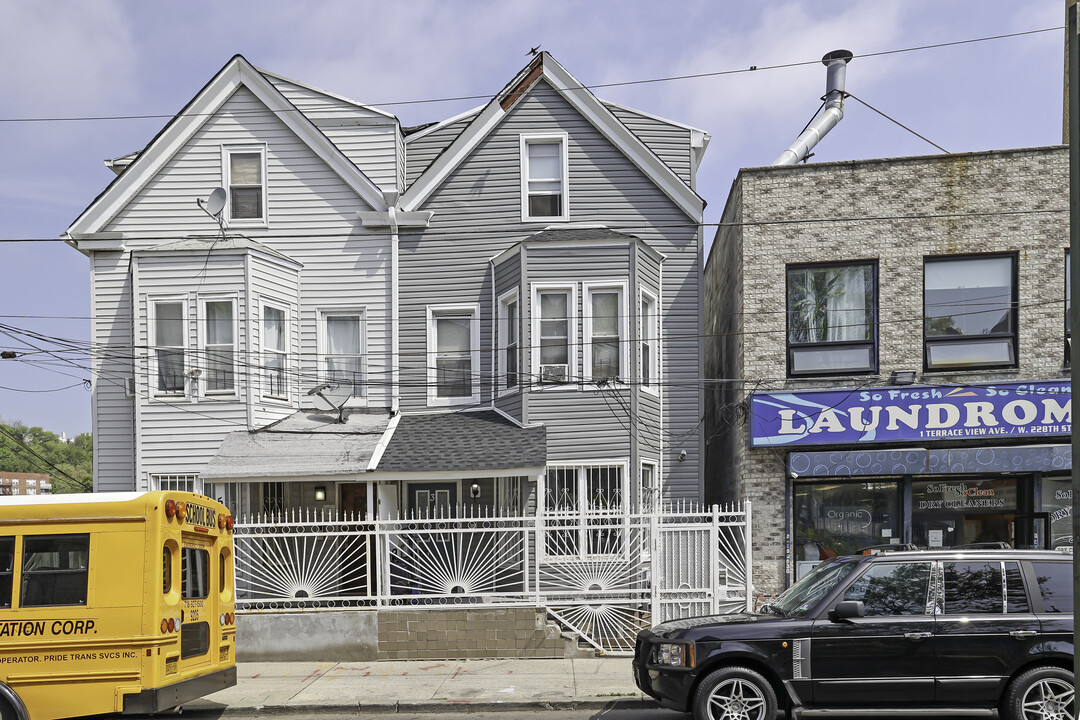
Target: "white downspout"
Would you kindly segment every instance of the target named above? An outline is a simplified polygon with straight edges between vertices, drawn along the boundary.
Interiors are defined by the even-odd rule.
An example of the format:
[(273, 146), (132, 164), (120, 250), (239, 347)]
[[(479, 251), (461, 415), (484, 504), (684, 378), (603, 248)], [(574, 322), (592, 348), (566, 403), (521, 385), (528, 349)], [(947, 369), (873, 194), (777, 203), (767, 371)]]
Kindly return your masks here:
[(824, 109), (785, 151), (774, 161), (771, 165), (794, 165), (805, 159), (816, 145), (843, 117), (843, 100), (845, 96), (846, 74), (846, 66), (854, 55), (848, 50), (836, 50), (825, 55), (822, 59), (827, 68), (827, 85)]
[(399, 342), (399, 242), (397, 210), (398, 192), (388, 192), (383, 194), (387, 202), (388, 219), (391, 238), (391, 354), (390, 362), (391, 366), (391, 412), (395, 415), (399, 412), (400, 402), (399, 363), (400, 363)]

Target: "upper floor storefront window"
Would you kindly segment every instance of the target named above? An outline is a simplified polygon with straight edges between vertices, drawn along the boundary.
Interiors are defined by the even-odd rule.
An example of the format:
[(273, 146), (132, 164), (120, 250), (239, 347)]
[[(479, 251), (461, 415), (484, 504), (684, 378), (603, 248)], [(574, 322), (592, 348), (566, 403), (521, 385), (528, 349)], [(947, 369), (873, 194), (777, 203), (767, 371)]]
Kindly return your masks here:
[(1016, 365), (1016, 259), (1013, 255), (948, 258), (926, 258), (924, 268), (924, 318), (925, 366), (927, 370), (946, 370), (985, 367), (1010, 367)]
[(877, 369), (876, 346), (877, 287), (875, 262), (861, 262), (844, 264), (789, 266), (787, 270), (787, 304), (788, 370), (790, 375), (817, 375), (873, 372)]

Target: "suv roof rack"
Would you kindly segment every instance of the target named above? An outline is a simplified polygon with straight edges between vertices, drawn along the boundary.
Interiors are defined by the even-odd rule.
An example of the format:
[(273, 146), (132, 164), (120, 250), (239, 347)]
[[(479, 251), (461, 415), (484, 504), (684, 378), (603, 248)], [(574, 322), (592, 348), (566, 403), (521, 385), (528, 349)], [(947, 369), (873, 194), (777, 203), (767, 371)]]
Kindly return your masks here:
[(1006, 550), (1013, 549), (1009, 543), (1000, 541), (993, 541), (991, 542), (977, 542), (958, 545), (953, 547), (952, 549), (979, 549), (1002, 550)]
[(872, 555), (882, 553), (893, 552), (916, 551), (921, 549), (917, 546), (910, 543), (900, 543), (898, 544), (888, 544), (874, 545), (858, 549), (852, 554), (859, 555)]

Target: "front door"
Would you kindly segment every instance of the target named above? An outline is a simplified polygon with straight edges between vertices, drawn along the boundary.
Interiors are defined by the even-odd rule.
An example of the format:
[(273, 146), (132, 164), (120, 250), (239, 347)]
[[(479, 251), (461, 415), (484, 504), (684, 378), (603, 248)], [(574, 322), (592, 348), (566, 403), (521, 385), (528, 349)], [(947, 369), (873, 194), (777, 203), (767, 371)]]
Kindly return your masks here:
[(935, 676), (933, 596), (931, 592), (932, 563), (927, 561), (871, 563), (840, 599), (863, 601), (867, 616), (834, 620), (826, 613), (814, 622), (811, 646), (811, 667), (814, 705), (838, 706), (927, 705), (933, 701)]
[(413, 517), (417, 519), (433, 519), (450, 518), (456, 516), (457, 494), (457, 483), (418, 483), (409, 485), (409, 500), (408, 507)]

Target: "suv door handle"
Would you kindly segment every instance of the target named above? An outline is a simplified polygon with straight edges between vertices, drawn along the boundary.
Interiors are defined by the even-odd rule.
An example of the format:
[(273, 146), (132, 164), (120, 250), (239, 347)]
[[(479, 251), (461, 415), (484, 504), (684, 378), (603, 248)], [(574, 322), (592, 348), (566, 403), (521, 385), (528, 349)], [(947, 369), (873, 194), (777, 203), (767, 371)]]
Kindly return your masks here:
[(1020, 639), (1030, 637), (1036, 635), (1036, 631), (1032, 630), (1015, 630), (1010, 632), (1010, 634), (1013, 638)]
[(932, 634), (929, 632), (906, 632), (904, 637), (915, 642), (931, 637)]

